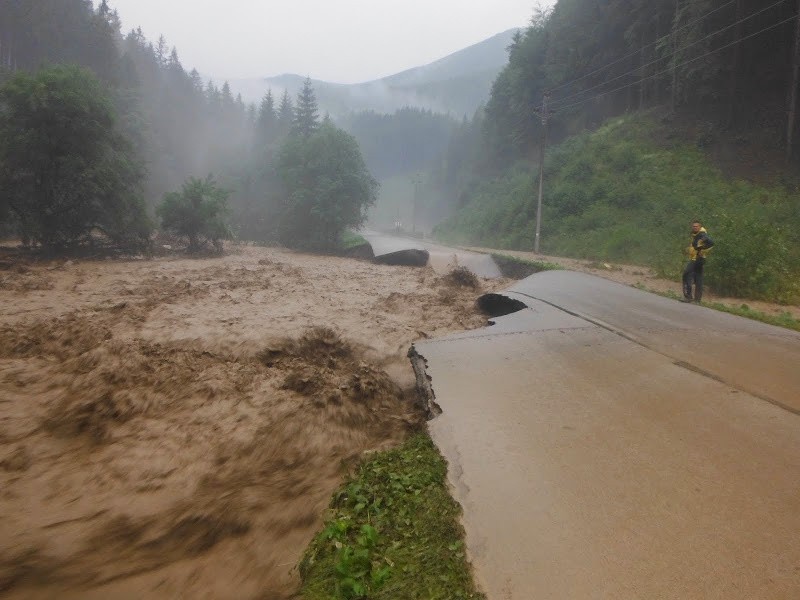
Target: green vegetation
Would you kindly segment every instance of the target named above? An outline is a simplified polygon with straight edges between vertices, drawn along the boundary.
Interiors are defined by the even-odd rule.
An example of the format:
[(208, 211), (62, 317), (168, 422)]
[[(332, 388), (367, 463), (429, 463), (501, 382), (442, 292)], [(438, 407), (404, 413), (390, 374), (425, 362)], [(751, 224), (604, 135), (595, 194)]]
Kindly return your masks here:
[(800, 320), (796, 319), (788, 312), (783, 312), (778, 315), (771, 315), (752, 309), (746, 304), (742, 304), (738, 306), (733, 306), (714, 302), (712, 303), (703, 303), (703, 305), (716, 310), (763, 322), (768, 324), (795, 330), (800, 332)]
[[(664, 276), (677, 278), (684, 262), (683, 253), (689, 242), (688, 229), (692, 219), (701, 218), (716, 242), (706, 269), (706, 282), (719, 294), (792, 302), (800, 296), (800, 196), (780, 186), (768, 186), (725, 178), (696, 145), (669, 141), (667, 127), (646, 116), (615, 118), (594, 132), (576, 136), (555, 147), (547, 157), (545, 171), (546, 191), (542, 233), (542, 251), (551, 254), (653, 266)], [(462, 210), (436, 230), (437, 236), (446, 241), (525, 250), (533, 248), (537, 177), (520, 165), (478, 186)]]
[[(794, 318), (790, 312), (785, 311), (777, 315), (772, 315), (753, 309), (746, 304), (741, 304), (737, 306), (730, 305), (717, 302), (702, 302), (702, 305), (709, 308), (743, 317), (776, 326), (800, 331), (800, 319)], [(644, 291), (676, 300), (680, 300), (682, 296), (673, 291), (662, 292), (649, 288), (641, 283), (633, 286)]]
[(375, 455), (359, 467), (354, 478), (333, 496), (330, 520), (308, 549), (300, 567), (303, 584), (303, 596), (306, 600), (355, 599), (386, 600), (453, 599), (485, 598), (474, 587), (463, 544), (463, 530), (459, 522), (460, 509), (447, 492), (446, 464), (427, 435), (418, 433), (397, 449)]
[(547, 94), (549, 144), (546, 163), (542, 251), (597, 260), (614, 260), (653, 266), (663, 275), (678, 278), (690, 220), (701, 218), (718, 244), (708, 263), (707, 280), (717, 293), (785, 302), (800, 301), (800, 202), (797, 153), (788, 163), (799, 135), (788, 127), (786, 99), (800, 84), (786, 68), (765, 65), (785, 65), (795, 43), (792, 27), (797, 8), (781, 2), (767, 7), (757, 0), (701, 0), (683, 3), (676, 0), (559, 0), (551, 10), (536, 10), (530, 26), (516, 36), (509, 49), (509, 63), (496, 79), (486, 108), (456, 133), (439, 171), (432, 170), (447, 205), (455, 207), (455, 214), (434, 232), (443, 241), (486, 245), (503, 249), (529, 249), (533, 246), (542, 130), (541, 109)]
[(92, 239), (93, 234), (100, 232), (113, 243), (131, 248), (139, 248), (147, 244), (150, 226), (147, 218), (142, 194), (143, 170), (130, 143), (120, 130), (114, 105), (100, 82), (90, 71), (74, 66), (56, 66), (43, 69), (35, 74), (20, 72), (8, 80), (0, 89), (0, 190), (4, 207), (0, 212), (13, 215), (24, 242), (50, 250), (67, 248)]
[(360, 235), (350, 230), (344, 230), (340, 240), (340, 247), (345, 250), (347, 250), (368, 244), (367, 240)]
[(323, 250), (335, 250), (344, 230), (349, 227), (359, 227), (365, 221), (367, 208), (373, 204), (377, 196), (378, 184), (367, 171), (357, 143), (353, 137), (329, 123), (323, 123), (318, 129), (306, 135), (291, 135), (280, 150), (277, 169), (286, 191), (278, 211), (278, 239), (289, 247)]
[(494, 261), (498, 266), (503, 276), (514, 279), (523, 279), (533, 274), (550, 270), (558, 270), (563, 269), (559, 265), (552, 263), (522, 259), (517, 257), (496, 253), (491, 254)]
[(198, 252), (207, 241), (211, 242), (217, 250), (221, 250), (221, 240), (232, 238), (230, 229), (225, 221), (225, 217), (228, 211), (227, 200), (230, 193), (218, 187), (216, 182), (210, 174), (205, 180), (191, 178), (184, 184), (181, 192), (173, 192), (166, 195), (156, 213), (161, 217), (162, 227), (188, 239), (190, 252)]

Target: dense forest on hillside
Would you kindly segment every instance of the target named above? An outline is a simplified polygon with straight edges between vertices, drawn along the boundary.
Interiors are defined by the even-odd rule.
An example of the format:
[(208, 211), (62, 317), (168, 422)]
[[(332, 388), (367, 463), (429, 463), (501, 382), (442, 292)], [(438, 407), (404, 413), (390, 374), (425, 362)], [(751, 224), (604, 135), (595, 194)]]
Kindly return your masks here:
[(557, 140), (627, 110), (639, 110), (655, 106), (711, 120), (715, 125), (739, 131), (764, 128), (778, 146), (787, 137), (787, 100), (792, 84), (796, 85), (791, 69), (795, 49), (797, 2), (791, 0), (626, 0), (559, 0), (552, 12), (535, 16), (532, 26), (516, 38), (510, 49), (509, 64), (495, 82), (487, 109), (487, 130), (495, 158), (525, 157), (538, 150), (540, 123), (532, 115), (541, 107), (545, 93), (549, 94), (548, 107), (553, 116), (550, 134)]
[[(655, 265), (670, 276), (679, 269), (689, 221), (703, 218), (718, 235), (711, 278), (718, 290), (737, 295), (790, 299), (800, 298), (800, 202), (797, 152), (787, 161), (798, 124), (791, 121), (797, 103), (798, 3), (794, 0), (773, 1), (749, 0), (560, 0), (551, 12), (539, 12), (509, 48), (509, 63), (494, 83), (488, 106), (457, 134), (438, 177), (458, 212), (437, 231), (445, 239), (524, 249), (533, 248), (543, 116), (547, 116), (548, 156), (545, 164), (542, 251)], [(642, 116), (594, 133), (607, 119), (636, 111)]]
[[(336, 148), (351, 154), (353, 202), (372, 204), (375, 199), (374, 181), (360, 166), (361, 155), (354, 140), (327, 122), (317, 131), (321, 123), (313, 90), (308, 81), (294, 101), (287, 93), (276, 99), (269, 91), (258, 106), (244, 104), (240, 95), (234, 96), (228, 83), (204, 82), (196, 70), (186, 71), (175, 47), (170, 47), (163, 36), (155, 43), (146, 40), (140, 28), (123, 35), (118, 14), (103, 0), (95, 7), (90, 0), (10, 0), (0, 3), (0, 81), (13, 84), (4, 98), (9, 103), (24, 89), (45, 89), (50, 100), (61, 98), (70, 78), (92, 79), (80, 71), (49, 69), (48, 65), (76, 65), (89, 70), (100, 82), (99, 93), (111, 101), (106, 128), (125, 141), (125, 163), (138, 176), (129, 178), (128, 195), (141, 194), (152, 217), (159, 202), (182, 188), (185, 194), (202, 189), (230, 204), (232, 233), (244, 239), (264, 240), (281, 238), (281, 231), (291, 227), (289, 213), (312, 215), (310, 206), (304, 206), (303, 192), (287, 187), (289, 164), (280, 169), (281, 150), (292, 133), (305, 141), (292, 147), (298, 161), (314, 156), (317, 136), (328, 139), (328, 152)], [(19, 229), (24, 241), (30, 236), (48, 246), (27, 216), (46, 210), (41, 206), (23, 210), (24, 201), (10, 203), (16, 192), (18, 198), (35, 196), (37, 175), (8, 159), (0, 167), (0, 186), (4, 181), (10, 188), (0, 195), (0, 226), (6, 234)], [(48, 122), (65, 116), (45, 113), (40, 103), (31, 102), (30, 127), (47, 130)], [(40, 195), (50, 213), (78, 189), (73, 187), (70, 192), (60, 191), (61, 200)], [(84, 228), (99, 228), (100, 222), (89, 219), (87, 210), (71, 210), (71, 218), (84, 221)], [(38, 81), (15, 77), (26, 72), (42, 74)], [(83, 234), (77, 230), (60, 241), (77, 241)], [(9, 157), (20, 155), (18, 146), (3, 148)], [(359, 224), (364, 216), (354, 214), (350, 205), (351, 225)], [(25, 138), (12, 121), (7, 123), (10, 132)], [(95, 195), (96, 189), (82, 188), (80, 196)], [(335, 179), (339, 174), (329, 171), (315, 175)], [(66, 142), (57, 151), (68, 154), (73, 151)], [(216, 179), (193, 179), (205, 177), (212, 172)], [(19, 177), (30, 180), (23, 186)], [(98, 198), (86, 202), (106, 202)], [(16, 125), (23, 126), (17, 115)], [(356, 214), (366, 207), (359, 205)]]

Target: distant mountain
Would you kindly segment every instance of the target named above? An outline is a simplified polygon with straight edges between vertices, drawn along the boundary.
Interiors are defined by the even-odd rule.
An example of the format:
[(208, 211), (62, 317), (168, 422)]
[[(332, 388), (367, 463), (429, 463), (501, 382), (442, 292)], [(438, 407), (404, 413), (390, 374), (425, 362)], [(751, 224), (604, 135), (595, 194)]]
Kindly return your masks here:
[[(458, 118), (465, 115), (471, 116), (480, 105), (488, 100), (492, 83), (507, 62), (507, 49), (518, 29), (511, 29), (427, 65), (414, 68), (380, 79), (358, 84), (341, 84), (312, 80), (321, 111), (338, 118), (352, 111), (372, 110), (384, 113), (391, 113), (403, 107), (418, 107), (451, 114)], [(305, 79), (301, 75), (286, 74), (281, 76), (259, 79), (231, 80), (230, 84), (234, 92), (240, 93), (247, 102), (258, 102), (270, 88), (277, 101), (286, 89), (294, 100)]]

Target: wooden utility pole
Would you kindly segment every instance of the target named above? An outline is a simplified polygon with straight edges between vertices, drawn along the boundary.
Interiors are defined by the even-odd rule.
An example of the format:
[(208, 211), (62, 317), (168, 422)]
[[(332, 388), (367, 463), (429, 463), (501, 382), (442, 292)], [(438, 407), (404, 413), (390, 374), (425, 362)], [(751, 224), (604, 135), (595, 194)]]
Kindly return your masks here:
[(786, 159), (789, 163), (792, 158), (796, 117), (798, 93), (798, 81), (800, 74), (800, 0), (798, 0), (793, 58), (792, 63), (792, 72), (790, 78), (789, 103), (788, 114), (786, 152)]
[(548, 109), (549, 94), (547, 91), (543, 97), (541, 112), (542, 124), (541, 149), (540, 156), (540, 168), (537, 211), (534, 247), (534, 252), (538, 254), (540, 247), (541, 222), (542, 216), (543, 186), (545, 157), (547, 141)]

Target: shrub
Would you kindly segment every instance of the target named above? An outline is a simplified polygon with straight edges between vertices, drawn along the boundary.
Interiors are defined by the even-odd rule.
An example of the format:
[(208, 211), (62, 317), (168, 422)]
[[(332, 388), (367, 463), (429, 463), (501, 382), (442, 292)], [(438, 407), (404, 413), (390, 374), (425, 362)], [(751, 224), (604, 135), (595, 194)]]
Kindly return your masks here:
[(190, 252), (199, 251), (207, 242), (211, 242), (217, 250), (221, 250), (221, 240), (232, 238), (231, 232), (224, 219), (228, 211), (227, 202), (229, 192), (218, 187), (210, 174), (205, 180), (191, 178), (184, 183), (181, 192), (167, 193), (157, 211), (161, 219), (163, 228), (188, 238)]

